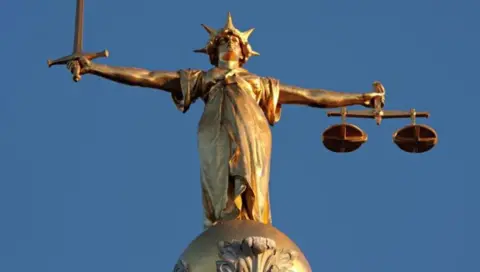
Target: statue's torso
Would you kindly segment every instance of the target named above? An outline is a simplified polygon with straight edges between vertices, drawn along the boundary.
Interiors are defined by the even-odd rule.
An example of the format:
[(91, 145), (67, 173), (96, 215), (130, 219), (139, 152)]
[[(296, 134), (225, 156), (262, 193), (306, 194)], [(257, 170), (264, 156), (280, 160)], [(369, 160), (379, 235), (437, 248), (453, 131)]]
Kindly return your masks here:
[[(268, 198), (268, 186), (271, 143), (271, 134), (269, 122), (261, 105), (264, 95), (264, 85), (261, 77), (252, 74), (245, 70), (227, 71), (215, 68), (204, 73), (202, 81), (205, 105), (204, 111), (198, 127), (198, 140), (204, 196), (204, 206), (207, 207), (206, 216), (208, 222), (214, 222), (221, 219), (247, 218), (265, 223), (270, 223), (270, 212)], [(241, 204), (240, 195), (244, 193), (251, 202)]]
[(258, 75), (253, 74), (242, 68), (237, 69), (233, 70), (229, 70), (218, 68), (214, 68), (204, 72), (203, 78), (204, 100), (207, 104), (212, 95), (217, 91), (224, 91), (230, 85), (235, 85), (238, 87), (233, 87), (238, 91), (242, 91), (252, 97), (257, 104), (260, 100), (263, 89), (261, 79)]
[[(271, 133), (270, 126), (277, 122), (280, 116), (280, 107), (278, 100), (280, 90), (278, 80), (271, 78), (261, 77), (250, 73), (244, 69), (238, 69), (231, 71), (219, 68), (214, 68), (208, 71), (194, 70), (183, 70), (179, 71), (182, 90), (182, 97), (172, 97), (178, 108), (184, 113), (195, 99), (201, 99), (206, 103), (198, 128), (198, 145), (200, 158), (202, 187), (206, 226), (217, 221), (234, 217), (247, 218), (265, 223), (271, 223), (268, 188), (271, 148)], [(239, 198), (243, 193), (248, 202), (243, 205), (243, 198)]]

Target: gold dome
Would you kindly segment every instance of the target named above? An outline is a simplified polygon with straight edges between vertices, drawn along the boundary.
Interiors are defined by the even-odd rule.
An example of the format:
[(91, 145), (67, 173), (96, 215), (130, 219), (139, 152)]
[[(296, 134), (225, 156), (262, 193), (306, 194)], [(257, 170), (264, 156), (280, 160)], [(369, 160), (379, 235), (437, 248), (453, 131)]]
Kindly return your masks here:
[[(263, 272), (269, 271), (302, 272), (312, 272), (308, 262), (303, 254), (293, 241), (273, 226), (249, 220), (233, 220), (219, 223), (214, 226), (207, 229), (194, 240), (185, 250), (174, 268), (174, 272), (231, 272), (240, 271)], [(275, 268), (279, 270), (270, 270)]]

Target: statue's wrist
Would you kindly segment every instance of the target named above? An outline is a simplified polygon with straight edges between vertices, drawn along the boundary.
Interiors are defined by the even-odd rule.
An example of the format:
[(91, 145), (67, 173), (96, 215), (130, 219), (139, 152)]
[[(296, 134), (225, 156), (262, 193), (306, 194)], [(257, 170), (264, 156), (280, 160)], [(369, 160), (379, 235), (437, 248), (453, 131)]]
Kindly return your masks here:
[(98, 67), (95, 63), (91, 63), (91, 64), (85, 67), (84, 72), (84, 73), (91, 74), (96, 72), (97, 70), (98, 72)]
[(359, 99), (359, 104), (365, 105), (364, 104), (368, 103), (368, 97), (367, 93), (362, 93), (364, 94), (360, 94)]

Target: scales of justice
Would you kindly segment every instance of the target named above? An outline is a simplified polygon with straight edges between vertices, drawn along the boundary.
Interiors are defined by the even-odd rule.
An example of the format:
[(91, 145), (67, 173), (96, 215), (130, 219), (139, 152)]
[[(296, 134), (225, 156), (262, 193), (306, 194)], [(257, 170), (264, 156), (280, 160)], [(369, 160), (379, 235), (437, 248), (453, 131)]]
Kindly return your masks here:
[[(187, 112), (191, 104), (200, 99), (205, 105), (198, 129), (198, 149), (200, 157), (201, 182), (204, 218), (204, 231), (195, 238), (180, 256), (176, 264), (172, 263), (173, 271), (210, 272), (260, 271), (264, 272), (285, 271), (311, 271), (311, 267), (300, 249), (292, 240), (272, 225), (269, 191), (269, 185), (272, 137), (270, 127), (280, 120), (283, 105), (302, 105), (321, 108), (337, 108), (341, 110), (328, 112), (327, 116), (341, 117), (342, 122), (327, 129), (322, 136), (324, 146), (330, 151), (344, 153), (355, 151), (367, 140), (367, 135), (357, 126), (346, 123), (346, 118), (372, 118), (380, 126), (382, 119), (411, 118), (411, 124), (393, 133), (393, 141), (403, 152), (422, 153), (431, 150), (438, 142), (436, 131), (426, 125), (416, 124), (416, 118), (429, 116), (428, 112), (385, 110), (385, 89), (380, 82), (374, 82), (372, 91), (364, 93), (349, 93), (315, 89), (308, 89), (284, 84), (275, 78), (258, 76), (243, 68), (248, 59), (259, 54), (253, 50), (248, 40), (254, 28), (243, 32), (235, 27), (229, 12), (224, 28), (216, 29), (203, 25), (209, 36), (206, 46), (194, 52), (207, 54), (213, 67), (207, 71), (188, 69), (176, 71), (151, 71), (138, 68), (109, 66), (92, 62), (95, 58), (108, 57), (108, 50), (97, 53), (87, 53), (82, 50), (84, 0), (77, 0), (73, 54), (48, 62), (48, 66), (65, 65), (73, 75), (73, 81), (78, 82), (84, 74), (95, 75), (122, 84), (156, 89), (170, 93), (172, 101), (181, 112)], [(364, 105), (364, 110), (347, 111), (347, 106)]]

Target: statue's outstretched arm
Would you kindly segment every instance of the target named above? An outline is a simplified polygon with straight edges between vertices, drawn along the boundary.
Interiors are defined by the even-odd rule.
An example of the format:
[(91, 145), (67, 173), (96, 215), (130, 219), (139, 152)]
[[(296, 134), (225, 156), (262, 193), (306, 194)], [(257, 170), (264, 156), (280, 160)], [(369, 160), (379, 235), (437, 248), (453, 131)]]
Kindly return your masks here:
[(133, 86), (137, 86), (158, 89), (173, 93), (177, 93), (181, 91), (179, 74), (177, 72), (163, 71), (152, 71), (140, 68), (126, 67), (118, 67), (94, 63), (86, 59), (80, 59), (80, 60), (73, 62), (68, 65), (68, 69), (72, 70), (74, 65), (80, 65), (81, 74), (91, 74), (95, 75), (120, 83)]
[(332, 91), (321, 89), (309, 89), (281, 84), (280, 87), (279, 104), (289, 104), (304, 105), (321, 108), (333, 108), (357, 105), (362, 105), (368, 107), (372, 106), (372, 100), (376, 97), (383, 96), (383, 94), (374, 92), (366, 93), (351, 93)]

